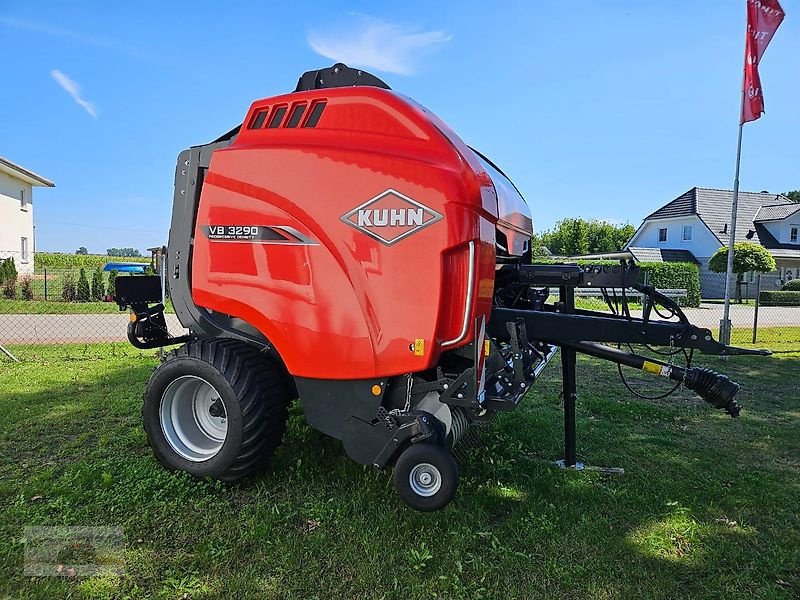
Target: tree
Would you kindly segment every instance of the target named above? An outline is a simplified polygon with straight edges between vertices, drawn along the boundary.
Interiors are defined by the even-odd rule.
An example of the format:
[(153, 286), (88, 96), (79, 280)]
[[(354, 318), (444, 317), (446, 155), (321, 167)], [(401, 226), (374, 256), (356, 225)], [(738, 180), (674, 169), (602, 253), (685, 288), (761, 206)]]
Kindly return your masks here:
[(75, 251), (76, 256), (77, 255), (88, 255), (88, 251), (86, 247), (82, 246)]
[[(734, 246), (733, 265), (733, 272), (737, 274), (736, 285), (736, 301), (741, 303), (741, 286), (744, 273), (750, 272), (765, 273), (776, 270), (776, 263), (769, 251), (759, 244), (751, 242), (736, 242)], [(720, 248), (711, 258), (709, 262), (709, 269), (715, 272), (722, 273), (727, 272), (728, 246)]]
[(118, 270), (114, 269), (109, 273), (107, 289), (107, 294), (113, 297), (116, 295), (116, 281), (115, 281), (119, 274)]
[(23, 299), (28, 301), (33, 300), (34, 296), (31, 279), (27, 276), (22, 278), (21, 285), (21, 294)]
[(142, 256), (139, 250), (131, 247), (127, 247), (123, 248), (111, 248), (107, 249), (107, 256), (124, 257), (140, 257)]
[(91, 285), (91, 296), (93, 301), (102, 301), (105, 295), (105, 284), (102, 269), (98, 266), (93, 273)]
[(0, 262), (0, 284), (8, 280), (17, 280), (18, 274), (15, 264), (14, 257), (9, 258), (5, 259)]
[(5, 299), (11, 300), (16, 299), (16, 278), (7, 278), (2, 286), (2, 294)]
[(88, 302), (91, 298), (91, 291), (88, 279), (84, 268), (81, 267), (76, 289), (76, 300), (79, 302)]
[(533, 238), (531, 246), (544, 245), (555, 255), (565, 255), (570, 256), (590, 253), (613, 252), (621, 250), (634, 234), (635, 230), (633, 226), (629, 224), (618, 226), (606, 221), (590, 220), (579, 218), (568, 218), (558, 222), (553, 230), (546, 231)]
[(785, 196), (790, 200), (793, 202), (800, 203), (800, 190), (792, 190), (794, 191), (789, 191), (783, 194)]
[(73, 275), (69, 272), (64, 278), (62, 292), (62, 299), (67, 302), (74, 302), (77, 298), (77, 294), (75, 281)]

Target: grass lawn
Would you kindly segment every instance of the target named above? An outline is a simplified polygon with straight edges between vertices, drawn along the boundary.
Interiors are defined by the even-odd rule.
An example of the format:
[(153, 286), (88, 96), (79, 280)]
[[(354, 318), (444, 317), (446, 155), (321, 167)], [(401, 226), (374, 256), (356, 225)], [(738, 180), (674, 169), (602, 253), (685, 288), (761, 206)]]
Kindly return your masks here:
[[(0, 315), (5, 314), (111, 314), (120, 312), (117, 304), (113, 302), (74, 302), (31, 300), (16, 300), (0, 299)], [(171, 303), (168, 299), (165, 309), (165, 313), (175, 313)]]
[(16, 300), (0, 299), (0, 314), (84, 314), (116, 313), (120, 310), (115, 302), (73, 302), (32, 300), (28, 301), (22, 300)]
[[(23, 363), (0, 362), (0, 404), (3, 408), (0, 442), (0, 597), (49, 598), (471, 598), (798, 598), (800, 591), (800, 399), (797, 389), (800, 353), (704, 361), (741, 382), (742, 417), (734, 421), (686, 393), (650, 403), (628, 397), (610, 365), (586, 358), (579, 361), (579, 458), (588, 464), (625, 467), (625, 475), (557, 470), (548, 463), (561, 455), (561, 411), (557, 363), (550, 366), (519, 411), (499, 417), (468, 451), (474, 458), (462, 466), (462, 483), (455, 501), (440, 513), (422, 514), (407, 510), (394, 495), (389, 472), (377, 473), (349, 461), (338, 443), (308, 428), (297, 405), (292, 409), (288, 432), (271, 471), (247, 484), (230, 487), (164, 471), (151, 456), (140, 423), (140, 397), (156, 356), (116, 345), (69, 359), (63, 347), (16, 348)], [(22, 528), (27, 525), (120, 525), (125, 531), (126, 574), (117, 578), (24, 578)]]

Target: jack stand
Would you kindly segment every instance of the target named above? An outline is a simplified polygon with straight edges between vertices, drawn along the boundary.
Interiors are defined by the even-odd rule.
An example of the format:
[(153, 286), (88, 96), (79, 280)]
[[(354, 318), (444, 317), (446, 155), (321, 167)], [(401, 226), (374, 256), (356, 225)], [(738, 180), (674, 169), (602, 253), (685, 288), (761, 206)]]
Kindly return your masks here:
[[(582, 470), (584, 466), (576, 461), (576, 400), (577, 396), (576, 375), (576, 350), (562, 346), (561, 351), (562, 373), (562, 384), (564, 408), (564, 459), (555, 463), (564, 468), (573, 468), (577, 470)], [(574, 288), (570, 286), (561, 286), (559, 293), (562, 312), (569, 314), (574, 312)]]
[[(576, 371), (576, 351), (568, 347), (561, 347), (562, 375), (562, 391), (564, 403), (564, 459), (554, 461), (559, 468), (568, 468), (576, 471), (591, 470), (607, 473), (624, 474), (624, 469), (617, 467), (605, 467), (587, 466), (576, 460), (576, 406), (577, 394)], [(574, 288), (569, 286), (560, 286), (560, 302), (564, 313), (574, 313), (575, 306), (574, 299)]]

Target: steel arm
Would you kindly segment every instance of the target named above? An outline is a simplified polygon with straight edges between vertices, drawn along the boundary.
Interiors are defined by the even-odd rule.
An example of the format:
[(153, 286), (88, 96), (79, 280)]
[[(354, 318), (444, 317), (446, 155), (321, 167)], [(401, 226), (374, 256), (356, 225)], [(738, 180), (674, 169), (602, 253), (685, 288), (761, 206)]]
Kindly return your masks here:
[(545, 305), (545, 310), (533, 310), (502, 308), (494, 308), (487, 329), (491, 336), (503, 339), (508, 335), (505, 323), (521, 321), (525, 323), (529, 337), (549, 343), (560, 345), (577, 342), (604, 342), (671, 346), (698, 350), (704, 354), (721, 355), (769, 355), (769, 351), (726, 346), (714, 340), (710, 330), (686, 323), (635, 318), (583, 310), (570, 314), (557, 312), (553, 305)]

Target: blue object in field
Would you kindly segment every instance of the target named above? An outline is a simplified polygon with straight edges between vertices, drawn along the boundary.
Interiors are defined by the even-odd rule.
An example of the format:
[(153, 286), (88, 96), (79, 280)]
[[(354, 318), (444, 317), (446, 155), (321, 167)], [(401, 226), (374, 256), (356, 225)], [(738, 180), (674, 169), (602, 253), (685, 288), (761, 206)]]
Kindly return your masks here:
[(146, 267), (150, 265), (147, 263), (138, 263), (108, 262), (103, 269), (105, 271), (111, 271), (115, 270), (121, 273), (131, 273), (144, 274)]

